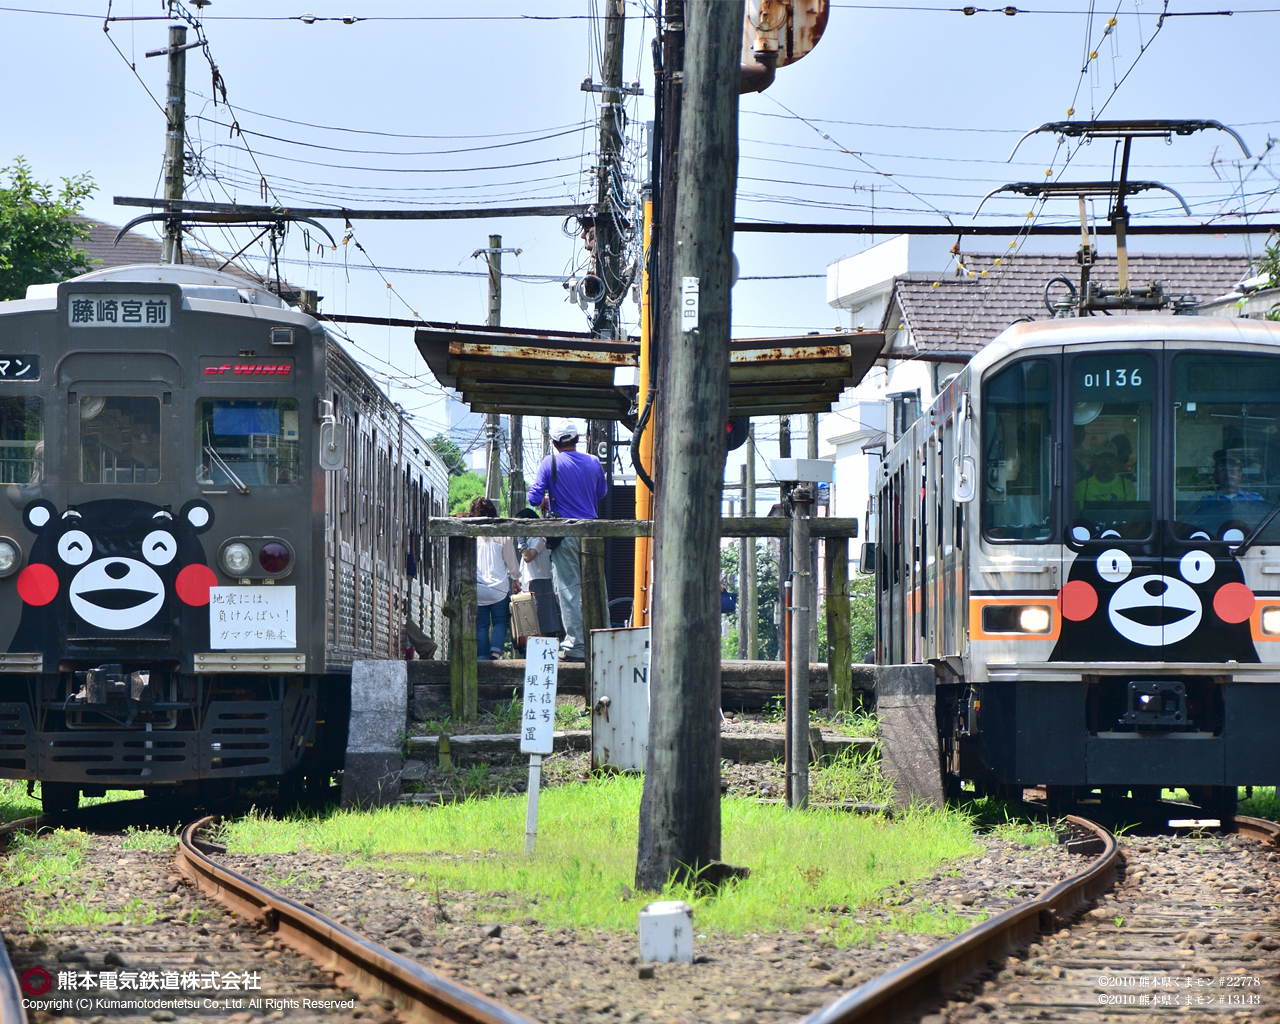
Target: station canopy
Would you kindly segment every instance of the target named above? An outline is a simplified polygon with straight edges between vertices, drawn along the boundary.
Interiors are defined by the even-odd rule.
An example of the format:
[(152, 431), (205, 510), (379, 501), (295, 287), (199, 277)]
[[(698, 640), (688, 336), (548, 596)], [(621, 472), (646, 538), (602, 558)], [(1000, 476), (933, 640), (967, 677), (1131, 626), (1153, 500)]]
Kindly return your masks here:
[[(630, 422), (637, 386), (615, 382), (621, 378), (634, 379), (639, 360), (639, 342), (603, 340), (589, 334), (463, 325), (432, 324), (416, 328), (415, 343), (439, 384), (458, 392), (473, 411), (533, 416), (579, 417)], [(729, 416), (772, 416), (830, 411), (844, 390), (858, 384), (883, 351), (884, 334), (880, 332), (850, 332), (763, 339), (739, 339), (731, 342), (729, 400)]]

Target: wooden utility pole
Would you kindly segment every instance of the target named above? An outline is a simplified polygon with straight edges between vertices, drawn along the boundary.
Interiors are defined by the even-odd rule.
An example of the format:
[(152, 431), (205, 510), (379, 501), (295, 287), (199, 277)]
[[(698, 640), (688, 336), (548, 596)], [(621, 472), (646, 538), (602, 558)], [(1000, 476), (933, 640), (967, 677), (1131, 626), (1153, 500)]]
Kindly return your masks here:
[(592, 329), (597, 336), (617, 339), (619, 302), (625, 287), (621, 274), (622, 244), (618, 221), (619, 208), (624, 191), (621, 169), (622, 132), (624, 125), (620, 113), (622, 109), (622, 81), (625, 16), (623, 0), (604, 0), (605, 20), (601, 67), (598, 182), (593, 231), (596, 271), (604, 283), (604, 296), (596, 303)]
[[(747, 640), (747, 658), (753, 660), (759, 659), (757, 568), (756, 538), (749, 538), (746, 550), (746, 587), (744, 592)], [(753, 424), (749, 428), (746, 450), (746, 471), (745, 496), (746, 516), (756, 517), (756, 491), (755, 470), (756, 448)]]
[[(690, 881), (719, 860), (721, 844), (719, 733), (720, 682), (719, 621), (719, 542), (717, 524), (727, 447), (730, 287), (738, 147), (738, 89), (744, 18), (743, 0), (686, 0), (682, 25), (685, 36), (683, 87), (689, 99), (679, 128), (676, 203), (662, 215), (671, 218), (675, 240), (670, 281), (680, 286), (682, 302), (668, 284), (661, 325), (665, 372), (658, 441), (661, 452), (655, 522), (649, 743), (640, 816), (636, 888), (659, 891), (671, 877)], [(696, 286), (696, 317), (689, 317), (688, 298)]]
[[(181, 25), (171, 25), (169, 29), (167, 123), (164, 171), (164, 194), (166, 199), (183, 200), (184, 184), (185, 103), (186, 38), (187, 28)], [(173, 264), (182, 263), (182, 238), (181, 215), (177, 213), (166, 219), (161, 262)]]
[[(501, 323), (502, 252), (501, 247), (502, 239), (500, 235), (490, 235), (486, 260), (488, 268), (488, 327), (498, 327)], [(487, 440), (486, 497), (496, 502), (501, 498), (500, 448), (499, 436), (500, 428), (500, 414), (488, 413), (486, 422)]]

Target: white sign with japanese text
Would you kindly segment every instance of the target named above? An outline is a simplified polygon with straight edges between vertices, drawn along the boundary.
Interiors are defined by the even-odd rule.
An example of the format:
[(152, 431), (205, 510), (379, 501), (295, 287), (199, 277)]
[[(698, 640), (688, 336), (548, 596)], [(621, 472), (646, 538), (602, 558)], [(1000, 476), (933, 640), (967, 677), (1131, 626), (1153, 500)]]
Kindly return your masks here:
[(552, 754), (559, 650), (558, 641), (553, 637), (532, 637), (527, 642), (521, 730), (521, 752), (531, 754)]
[(68, 307), (69, 324), (73, 327), (167, 327), (171, 325), (170, 297), (162, 294), (125, 295), (89, 294), (73, 294), (69, 296)]
[(209, 614), (210, 618), (210, 646), (214, 649), (227, 650), (296, 649), (296, 586), (233, 586), (210, 588)]

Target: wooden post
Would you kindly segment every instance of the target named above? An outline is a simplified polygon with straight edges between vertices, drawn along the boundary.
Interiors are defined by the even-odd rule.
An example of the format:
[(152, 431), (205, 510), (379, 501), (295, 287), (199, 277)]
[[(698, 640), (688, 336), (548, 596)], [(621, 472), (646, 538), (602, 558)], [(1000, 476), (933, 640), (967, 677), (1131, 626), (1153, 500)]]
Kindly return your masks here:
[(588, 695), (590, 691), (591, 669), (590, 634), (592, 630), (609, 628), (607, 583), (605, 565), (605, 542), (603, 537), (583, 537), (581, 541), (582, 610), (583, 614), (585, 676)]
[[(746, 607), (747, 650), (746, 657), (751, 660), (759, 659), (757, 568), (756, 538), (749, 538), (746, 550), (746, 587), (744, 595)], [(746, 515), (753, 518), (757, 515), (755, 506), (756, 500), (755, 467), (756, 451), (754, 425), (750, 425), (747, 442), (745, 495)]]
[[(719, 732), (720, 650), (712, 640), (719, 634), (719, 540), (716, 527), (727, 448), (730, 286), (738, 148), (737, 138), (739, 67), (744, 21), (743, 0), (686, 0), (684, 7), (684, 109), (681, 116), (674, 207), (662, 213), (674, 223), (670, 286), (663, 289), (664, 312), (659, 318), (664, 356), (663, 401), (657, 440), (660, 447), (654, 545), (650, 732), (639, 824), (636, 889), (659, 890), (673, 877), (687, 881), (720, 860), (721, 842)], [(697, 316), (689, 319), (680, 292), (687, 279), (697, 284)]]
[(469, 537), (450, 537), (448, 545), (449, 567), (449, 585), (448, 589), (450, 690), (452, 718), (456, 721), (470, 721), (476, 718), (478, 710), (477, 648), (476, 539)]
[(787, 710), (790, 757), (790, 772), (788, 780), (788, 804), (794, 809), (805, 809), (808, 804), (810, 746), (809, 717), (809, 683), (810, 639), (809, 626), (814, 596), (812, 575), (808, 568), (807, 552), (810, 548), (810, 530), (809, 515), (813, 493), (802, 485), (793, 491), (792, 550), (797, 556), (792, 589), (790, 661), (790, 697)]
[(850, 595), (848, 538), (824, 538), (827, 639), (828, 645), (826, 656), (828, 668), (828, 711), (833, 712), (852, 712), (852, 660)]

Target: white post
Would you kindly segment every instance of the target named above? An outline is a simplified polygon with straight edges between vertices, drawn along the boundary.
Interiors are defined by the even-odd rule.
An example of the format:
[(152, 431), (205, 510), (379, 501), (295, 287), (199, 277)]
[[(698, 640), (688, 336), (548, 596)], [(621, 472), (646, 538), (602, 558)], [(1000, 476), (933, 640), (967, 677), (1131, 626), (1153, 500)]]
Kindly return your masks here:
[(528, 800), (525, 835), (525, 852), (527, 856), (532, 856), (535, 851), (537, 832), (537, 822), (542, 754), (531, 754), (529, 764), (528, 787)]

